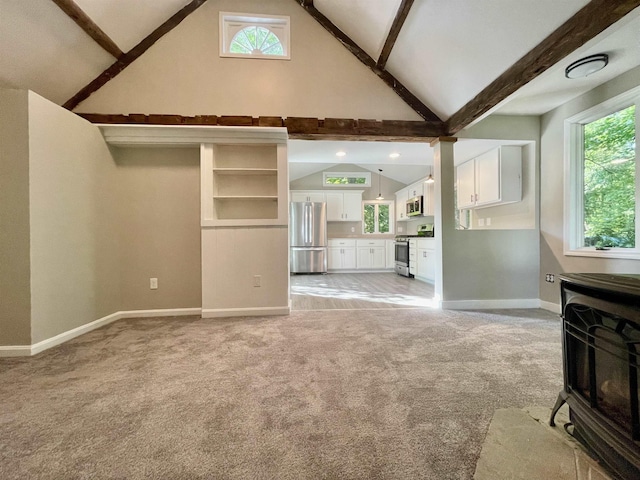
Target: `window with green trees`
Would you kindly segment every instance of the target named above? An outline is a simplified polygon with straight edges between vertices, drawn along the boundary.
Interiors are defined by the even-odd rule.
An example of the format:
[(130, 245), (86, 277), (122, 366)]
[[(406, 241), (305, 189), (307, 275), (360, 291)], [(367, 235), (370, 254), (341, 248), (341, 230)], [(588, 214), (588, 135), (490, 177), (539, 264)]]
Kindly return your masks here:
[(393, 221), (392, 212), (393, 214), (392, 202), (363, 202), (363, 233), (376, 233), (380, 234), (387, 233), (393, 233), (392, 224), (393, 226)]
[(614, 258), (640, 258), (640, 231), (636, 224), (640, 209), (640, 204), (637, 200), (640, 190), (640, 170), (637, 166), (638, 159), (636, 138), (639, 130), (638, 124), (640, 96), (640, 86), (566, 119), (566, 166), (568, 174), (565, 179), (565, 254), (609, 257)]
[(636, 248), (636, 199), (635, 124), (636, 106), (633, 105), (583, 125), (584, 159), (583, 173), (584, 217), (583, 241), (585, 247), (608, 248), (614, 247), (627, 248)]

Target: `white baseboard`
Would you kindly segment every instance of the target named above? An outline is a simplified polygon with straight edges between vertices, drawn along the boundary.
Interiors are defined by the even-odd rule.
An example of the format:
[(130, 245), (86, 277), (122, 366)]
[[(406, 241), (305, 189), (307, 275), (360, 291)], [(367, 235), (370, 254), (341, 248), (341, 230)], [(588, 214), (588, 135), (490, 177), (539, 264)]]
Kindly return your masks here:
[(264, 316), (285, 315), (289, 315), (291, 311), (290, 305), (285, 307), (267, 307), (245, 308), (217, 309), (202, 309), (202, 318), (238, 317), (241, 316)]
[(562, 309), (560, 304), (557, 304), (540, 300), (540, 308), (547, 310), (554, 313), (560, 314), (562, 313)]
[(17, 357), (28, 356), (32, 355), (31, 348), (30, 344), (25, 346), (0, 346), (0, 357)]
[(203, 309), (199, 308), (178, 308), (176, 309), (165, 309), (143, 310), (124, 311), (118, 312), (123, 316), (120, 318), (138, 318), (157, 317), (180, 316), (200, 315)]
[(540, 308), (540, 299), (493, 299), (491, 300), (466, 300), (450, 301), (442, 300), (441, 305), (442, 309), (460, 310), (479, 309), (512, 309), (523, 308), (527, 309)]
[(0, 346), (0, 357), (31, 356), (58, 345), (79, 336), (123, 318), (134, 318), (157, 317), (175, 316), (198, 315), (202, 312), (200, 308), (181, 308), (179, 309), (139, 310), (129, 311), (122, 311), (111, 314), (94, 321), (72, 329), (32, 345), (16, 346)]

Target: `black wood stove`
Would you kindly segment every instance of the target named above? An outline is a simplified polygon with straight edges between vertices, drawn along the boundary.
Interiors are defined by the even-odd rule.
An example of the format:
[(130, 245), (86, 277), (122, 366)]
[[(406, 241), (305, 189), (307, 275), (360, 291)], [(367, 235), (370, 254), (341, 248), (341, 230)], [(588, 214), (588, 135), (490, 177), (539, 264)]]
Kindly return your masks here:
[(638, 371), (638, 350), (640, 346), (640, 275), (580, 274), (566, 274), (560, 275), (563, 325), (563, 345), (564, 387), (552, 412), (550, 424), (554, 426), (554, 416), (565, 401), (570, 409), (570, 418), (574, 428), (574, 436), (604, 463), (614, 475), (624, 479), (640, 479), (640, 421)]

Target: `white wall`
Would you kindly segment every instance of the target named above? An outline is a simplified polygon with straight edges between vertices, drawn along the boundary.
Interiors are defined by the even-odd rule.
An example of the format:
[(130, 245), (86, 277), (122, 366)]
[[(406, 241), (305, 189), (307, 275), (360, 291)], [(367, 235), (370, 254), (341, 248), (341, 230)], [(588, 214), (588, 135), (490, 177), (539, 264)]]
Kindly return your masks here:
[(556, 304), (560, 303), (559, 283), (546, 283), (542, 277), (546, 273), (558, 274), (563, 272), (572, 273), (586, 272), (603, 273), (640, 273), (640, 261), (634, 260), (593, 258), (569, 256), (563, 255), (564, 227), (566, 220), (563, 213), (564, 191), (564, 121), (571, 116), (601, 103), (640, 84), (640, 66), (612, 80), (544, 115), (541, 122), (541, 207), (541, 218), (540, 222), (541, 234), (541, 264), (540, 297), (544, 301)]
[(31, 258), (31, 343), (36, 343), (118, 311), (120, 295), (118, 277), (118, 239), (114, 230), (116, 197), (114, 191), (116, 167), (98, 128), (32, 92), (29, 92), (29, 177)]
[[(198, 114), (224, 115), (333, 117), (378, 119), (421, 120), (419, 116), (409, 107), (381, 80), (359, 61), (295, 2), (291, 0), (217, 0), (207, 2), (166, 35), (131, 65), (77, 107), (76, 111), (94, 113), (144, 113), (193, 115)], [(283, 15), (291, 16), (291, 61), (219, 58), (218, 43), (219, 11)]]
[(31, 343), (30, 319), (31, 317), (29, 211), (29, 151), (28, 128), (28, 96), (26, 91), (0, 89), (0, 324), (0, 345), (27, 345)]

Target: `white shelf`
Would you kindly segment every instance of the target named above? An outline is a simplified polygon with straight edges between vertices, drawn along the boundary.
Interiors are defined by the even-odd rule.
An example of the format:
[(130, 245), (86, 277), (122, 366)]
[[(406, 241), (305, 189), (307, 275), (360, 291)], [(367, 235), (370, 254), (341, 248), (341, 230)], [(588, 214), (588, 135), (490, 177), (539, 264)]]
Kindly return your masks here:
[(215, 199), (213, 200), (252, 200), (250, 201), (257, 200), (278, 200), (278, 195), (262, 196), (247, 196), (225, 195), (216, 195), (212, 197)]
[(214, 174), (221, 175), (277, 175), (277, 169), (254, 168), (214, 168), (213, 170)]

